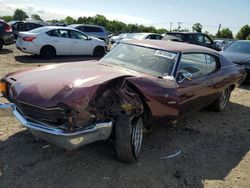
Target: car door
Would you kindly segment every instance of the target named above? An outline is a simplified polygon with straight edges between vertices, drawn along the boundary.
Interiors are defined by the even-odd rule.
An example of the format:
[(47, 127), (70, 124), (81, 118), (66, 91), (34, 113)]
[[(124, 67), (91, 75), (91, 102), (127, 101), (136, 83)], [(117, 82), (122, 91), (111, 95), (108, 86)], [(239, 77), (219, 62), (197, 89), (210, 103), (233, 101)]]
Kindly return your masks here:
[(50, 36), (47, 42), (48, 43), (53, 45), (56, 49), (57, 55), (71, 55), (72, 42), (70, 38), (69, 37), (69, 30), (65, 29), (56, 29), (48, 32), (46, 33)]
[(77, 31), (71, 30), (70, 33), (70, 39), (72, 44), (71, 51), (72, 55), (93, 55), (93, 43), (92, 39), (82, 33)]
[(180, 108), (179, 115), (181, 117), (188, 115), (188, 114), (204, 107), (208, 104), (208, 92), (210, 91), (208, 79), (206, 60), (205, 54), (201, 53), (189, 53), (185, 54), (182, 54), (181, 60), (180, 60), (176, 79), (178, 83), (177, 93), (178, 97), (178, 103)]

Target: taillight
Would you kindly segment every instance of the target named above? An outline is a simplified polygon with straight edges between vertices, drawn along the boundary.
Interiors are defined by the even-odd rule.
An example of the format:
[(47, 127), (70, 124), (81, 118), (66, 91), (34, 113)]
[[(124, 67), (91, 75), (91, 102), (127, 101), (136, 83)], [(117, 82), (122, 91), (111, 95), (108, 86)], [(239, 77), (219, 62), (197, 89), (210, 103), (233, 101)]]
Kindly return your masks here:
[(22, 40), (27, 42), (31, 42), (35, 39), (37, 38), (33, 36), (28, 36), (30, 37), (23, 37)]
[(7, 32), (12, 32), (12, 27), (10, 25), (6, 24), (5, 27), (4, 31)]

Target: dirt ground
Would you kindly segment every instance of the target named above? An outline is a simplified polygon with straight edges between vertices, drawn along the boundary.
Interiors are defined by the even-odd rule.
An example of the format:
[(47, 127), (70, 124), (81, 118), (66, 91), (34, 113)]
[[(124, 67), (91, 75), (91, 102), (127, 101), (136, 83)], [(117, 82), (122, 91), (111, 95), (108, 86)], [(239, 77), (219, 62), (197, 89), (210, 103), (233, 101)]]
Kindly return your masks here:
[[(214, 187), (250, 188), (250, 84), (244, 84), (240, 87), (233, 91), (228, 108), (224, 112), (218, 113), (203, 110), (196, 113), (172, 127), (155, 125), (152, 131), (145, 135), (141, 156), (138, 162), (132, 165), (120, 163), (116, 159), (113, 149), (113, 143), (110, 141), (94, 143), (83, 147), (75, 151), (66, 151), (34, 137), (13, 118), (0, 118), (0, 188), (11, 187), (65, 187), (69, 188), (78, 187), (169, 187)], [(34, 67), (48, 63), (60, 63), (70, 61), (78, 61), (92, 58), (79, 56), (75, 57), (61, 57), (48, 61), (42, 60), (35, 56), (30, 56), (16, 50), (14, 45), (6, 47), (3, 51), (0, 51), (0, 77), (4, 76), (6, 73), (30, 67)], [(178, 153), (180, 154), (170, 159), (161, 159), (166, 156)], [(0, 99), (1, 103), (7, 101)]]

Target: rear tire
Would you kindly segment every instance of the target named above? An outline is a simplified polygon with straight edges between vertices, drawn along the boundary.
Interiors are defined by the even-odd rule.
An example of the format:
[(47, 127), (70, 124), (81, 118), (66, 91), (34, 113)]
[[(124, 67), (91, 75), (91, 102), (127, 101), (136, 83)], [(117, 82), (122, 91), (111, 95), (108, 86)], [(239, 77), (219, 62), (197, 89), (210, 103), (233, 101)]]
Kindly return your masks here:
[(0, 51), (3, 47), (3, 43), (1, 39), (0, 42)]
[(54, 47), (50, 46), (46, 46), (42, 47), (42, 48), (40, 52), (40, 57), (41, 57), (45, 59), (50, 59), (55, 57), (56, 55), (56, 51)]
[(105, 54), (105, 49), (103, 47), (99, 46), (95, 48), (93, 54), (94, 57), (103, 57)]
[(225, 109), (228, 102), (230, 98), (231, 92), (231, 88), (229, 87), (227, 88), (223, 91), (218, 99), (216, 99), (216, 100), (211, 106), (210, 104), (210, 108), (214, 111), (219, 112), (224, 110)]
[(123, 162), (130, 163), (135, 163), (137, 160), (139, 156), (141, 148), (143, 137), (143, 121), (141, 117), (137, 118), (132, 118), (128, 116), (124, 115), (117, 118), (115, 126), (115, 148), (116, 154), (119, 160)]

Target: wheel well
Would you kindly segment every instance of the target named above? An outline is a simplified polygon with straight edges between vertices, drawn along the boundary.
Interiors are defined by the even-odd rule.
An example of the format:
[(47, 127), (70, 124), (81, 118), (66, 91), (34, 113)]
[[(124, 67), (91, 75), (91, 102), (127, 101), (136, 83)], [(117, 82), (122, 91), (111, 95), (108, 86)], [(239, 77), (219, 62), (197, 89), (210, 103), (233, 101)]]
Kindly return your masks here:
[(57, 52), (54, 46), (50, 45), (45, 45), (40, 49), (40, 53), (41, 55), (41, 51), (46, 48), (50, 48), (54, 49), (54, 50), (57, 56)]
[[(123, 87), (125, 87), (129, 88), (139, 97), (141, 105), (143, 105), (144, 112), (143, 110), (142, 117), (144, 122), (146, 126), (146, 128), (150, 128), (152, 117), (152, 113), (149, 107), (146, 102), (145, 96), (142, 93), (135, 85), (131, 83), (126, 80), (126, 77), (120, 77), (106, 83), (100, 87), (97, 91), (95, 96), (91, 99), (91, 102), (94, 102), (95, 104), (92, 103), (90, 103), (92, 107), (93, 106), (96, 104), (101, 104), (101, 101), (98, 101), (99, 98), (104, 99), (103, 95), (105, 92), (106, 91), (112, 91), (116, 93), (116, 92), (121, 85), (128, 85)], [(96, 101), (97, 103), (95, 103)], [(107, 108), (107, 105), (106, 106)]]
[(236, 86), (233, 84), (234, 85), (230, 85), (230, 88), (232, 92), (234, 90)]
[(97, 48), (101, 48), (105, 50), (105, 47), (101, 46), (97, 46), (93, 49), (96, 50)]

